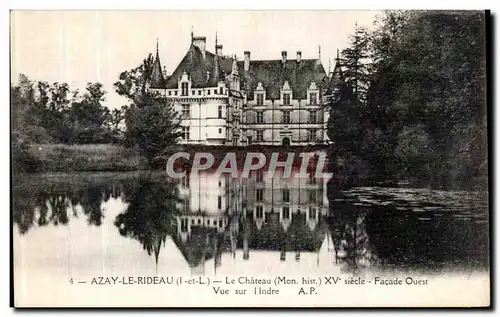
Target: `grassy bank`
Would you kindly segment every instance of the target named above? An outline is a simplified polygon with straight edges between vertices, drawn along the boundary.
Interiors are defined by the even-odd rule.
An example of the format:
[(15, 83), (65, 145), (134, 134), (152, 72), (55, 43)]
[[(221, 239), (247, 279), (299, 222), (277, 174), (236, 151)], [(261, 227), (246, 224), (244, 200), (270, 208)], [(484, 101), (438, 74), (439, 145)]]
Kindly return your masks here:
[(87, 171), (129, 171), (147, 169), (147, 162), (136, 149), (131, 149), (116, 145), (108, 144), (72, 145), (58, 144), (35, 144), (25, 147), (19, 157), (14, 157), (13, 166), (13, 170), (21, 170), (29, 172), (45, 172), (49, 171), (56, 172)]
[[(60, 144), (33, 144), (29, 145), (13, 147), (13, 170), (28, 172), (118, 172), (144, 170), (150, 169), (145, 158), (135, 149), (127, 148), (117, 145), (105, 144), (72, 145)], [(217, 167), (228, 152), (236, 153), (238, 166), (243, 166), (247, 152), (259, 152), (265, 154), (269, 161), (272, 153), (279, 152), (292, 152), (296, 154), (295, 164), (299, 162), (298, 154), (302, 152), (313, 152), (319, 150), (324, 150), (324, 147), (300, 147), (284, 148), (280, 146), (270, 147), (255, 146), (247, 147), (207, 146), (182, 146), (177, 150), (187, 152), (193, 157), (196, 152), (208, 152), (215, 156), (214, 167)], [(154, 165), (154, 169), (164, 169), (167, 159), (164, 157), (157, 160)]]

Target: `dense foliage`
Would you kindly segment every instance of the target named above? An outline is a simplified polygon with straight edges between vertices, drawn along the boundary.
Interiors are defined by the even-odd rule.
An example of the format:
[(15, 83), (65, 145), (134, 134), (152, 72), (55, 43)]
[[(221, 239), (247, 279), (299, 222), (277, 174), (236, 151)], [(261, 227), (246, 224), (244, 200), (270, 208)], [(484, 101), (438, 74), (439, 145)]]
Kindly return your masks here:
[(76, 145), (106, 143), (119, 143), (122, 137), (123, 119), (126, 108), (111, 110), (102, 104), (106, 93), (100, 83), (88, 83), (83, 94), (76, 90), (71, 90), (67, 83), (55, 83), (51, 85), (45, 82), (32, 82), (26, 76), (21, 74), (17, 85), (11, 86), (12, 152), (16, 170), (34, 171), (39, 170), (38, 158), (29, 150), (35, 145), (52, 143), (57, 144)]
[(436, 12), (430, 11), (396, 12), (390, 11), (376, 21), (374, 30), (369, 31), (357, 27), (348, 48), (344, 49), (340, 61), (344, 72), (345, 84), (338, 87), (331, 103), (328, 134), (333, 143), (331, 151), (334, 158), (332, 162), (337, 184), (350, 186), (367, 182), (407, 180), (420, 185), (451, 188), (456, 187), (483, 188), (487, 185), (486, 80), (485, 16), (483, 12)]
[(125, 134), (125, 138), (126, 144), (137, 146), (148, 161), (150, 165), (154, 164), (156, 160), (170, 153), (181, 135), (180, 128), (180, 116), (175, 110), (172, 103), (161, 93), (152, 89), (148, 89), (148, 80), (152, 72), (153, 64), (153, 56), (150, 54), (141, 65), (133, 69), (121, 73), (119, 80), (114, 85), (117, 93), (129, 99), (130, 105), (125, 115), (125, 123), (127, 127)]
[(88, 83), (85, 91), (82, 95), (78, 90), (71, 91), (67, 83), (55, 83), (51, 85), (45, 82), (32, 82), (25, 75), (20, 75), (18, 85), (11, 87), (12, 128), (15, 135), (21, 139), (38, 143), (92, 144), (99, 143), (115, 143), (119, 139), (121, 131), (120, 126), (125, 108), (121, 110), (117, 109), (111, 110), (102, 104), (106, 93), (100, 83)]
[[(159, 157), (165, 155), (180, 135), (179, 118), (172, 105), (158, 92), (148, 89), (147, 84), (152, 67), (152, 59), (151, 54), (139, 67), (122, 73), (115, 87), (118, 94), (127, 97), (130, 101), (130, 105), (112, 109), (102, 105), (106, 94), (101, 83), (88, 83), (85, 92), (81, 93), (77, 90), (71, 90), (68, 84), (60, 83), (32, 82), (22, 73), (17, 84), (11, 86), (12, 132), (12, 151), (15, 170), (34, 171), (44, 170), (41, 165), (66, 167), (68, 162), (42, 162), (44, 156), (37, 152), (40, 144), (61, 144), (61, 148), (72, 154), (79, 152), (74, 146), (89, 144), (121, 144), (140, 149), (150, 165)], [(99, 158), (91, 156), (82, 159), (93, 160)], [(103, 168), (113, 168), (112, 162)], [(133, 161), (129, 166), (138, 166)], [(77, 164), (79, 169), (85, 167)], [(70, 165), (75, 165), (76, 159)]]

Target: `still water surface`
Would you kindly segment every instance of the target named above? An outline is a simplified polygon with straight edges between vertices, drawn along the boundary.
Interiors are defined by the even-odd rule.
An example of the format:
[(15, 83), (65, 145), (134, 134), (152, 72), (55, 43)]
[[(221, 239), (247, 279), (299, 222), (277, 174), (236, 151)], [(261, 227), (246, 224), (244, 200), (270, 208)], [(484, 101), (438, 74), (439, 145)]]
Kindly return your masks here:
[(270, 180), (255, 172), (250, 179), (240, 180), (209, 173), (185, 178), (175, 182), (158, 173), (31, 174), (16, 181), (13, 188), (13, 221), (14, 263), (17, 274), (26, 279), (39, 274), (50, 277), (109, 275), (172, 275), (189, 273), (195, 275), (306, 275), (346, 273), (400, 272), (407, 271), (437, 274), (444, 272), (472, 272), (488, 270), (488, 210), (486, 193), (456, 192), (406, 188), (369, 187), (338, 191), (324, 181), (312, 178), (285, 180), (278, 174)]

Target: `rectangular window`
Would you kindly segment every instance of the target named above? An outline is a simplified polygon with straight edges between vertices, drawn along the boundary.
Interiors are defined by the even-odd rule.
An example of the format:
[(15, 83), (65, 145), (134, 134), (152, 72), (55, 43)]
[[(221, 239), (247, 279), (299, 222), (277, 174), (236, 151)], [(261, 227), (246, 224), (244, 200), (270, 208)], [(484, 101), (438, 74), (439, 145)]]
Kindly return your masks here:
[(263, 97), (264, 97), (263, 93), (258, 93), (257, 95), (256, 93), (257, 101), (257, 105), (261, 106), (262, 105), (265, 103), (262, 101), (264, 101)]
[(189, 180), (190, 180), (189, 176), (184, 176), (183, 178), (182, 176), (181, 183), (182, 188), (188, 188), (189, 186)]
[(182, 83), (181, 86), (181, 95), (183, 96), (187, 96), (188, 94), (188, 83)]
[(256, 218), (263, 218), (263, 206), (259, 206), (261, 205), (257, 206), (256, 207)]
[(314, 177), (314, 173), (310, 173), (309, 176), (309, 184), (316, 184), (316, 178)]
[(224, 94), (224, 88), (223, 87), (219, 87), (219, 94), (222, 95)]
[(310, 104), (314, 105), (317, 104), (317, 93), (310, 93)]
[(185, 140), (189, 140), (190, 138), (190, 127), (182, 127), (182, 138)]
[(218, 106), (218, 118), (223, 118), (223, 115), (222, 106)]
[(202, 91), (200, 89), (198, 92), (198, 95), (202, 95)]
[(283, 188), (282, 193), (283, 202), (287, 203), (290, 202), (290, 190), (288, 189), (284, 189)]
[(309, 207), (309, 218), (316, 218), (316, 208), (312, 207)]
[(256, 189), (256, 201), (260, 202), (264, 200), (263, 199), (264, 189), (260, 188)]
[(257, 172), (256, 170), (256, 181), (259, 182), (263, 182), (263, 172), (262, 170), (258, 170)]
[(188, 104), (182, 104), (182, 118), (185, 119), (189, 119), (190, 117), (190, 105)]
[(290, 94), (288, 93), (284, 93), (283, 96), (283, 104), (286, 105), (290, 105)]
[(177, 96), (178, 95), (178, 91), (176, 91), (178, 90), (174, 91), (174, 95)]
[(317, 121), (317, 112), (315, 111), (310, 111), (309, 114), (309, 123), (316, 123)]
[(263, 117), (263, 111), (259, 111), (256, 113), (257, 123), (260, 124), (264, 122)]
[(282, 218), (285, 219), (290, 219), (290, 210), (288, 206), (284, 206), (282, 210), (283, 212)]
[(283, 111), (283, 123), (287, 124), (290, 123), (290, 111)]
[(222, 209), (222, 197), (220, 196), (218, 196), (218, 208), (219, 210)]
[(171, 96), (172, 91), (168, 91), (168, 95)]
[(181, 230), (182, 232), (186, 232), (188, 228), (187, 229), (188, 225), (188, 219), (184, 218), (182, 219), (181, 220)]
[(209, 88), (207, 91), (207, 95), (211, 95), (211, 91)]
[(256, 132), (256, 137), (257, 141), (263, 141), (263, 132), (264, 131), (260, 130)]
[(316, 194), (315, 190), (310, 190), (309, 193), (309, 202), (311, 203), (315, 203), (316, 201)]
[(195, 90), (192, 90), (192, 95), (195, 95)]
[(221, 133), (222, 135), (222, 128), (219, 128), (218, 130), (220, 135)]
[(308, 141), (313, 142), (317, 141), (316, 140), (316, 130), (314, 129), (310, 129), (308, 132)]

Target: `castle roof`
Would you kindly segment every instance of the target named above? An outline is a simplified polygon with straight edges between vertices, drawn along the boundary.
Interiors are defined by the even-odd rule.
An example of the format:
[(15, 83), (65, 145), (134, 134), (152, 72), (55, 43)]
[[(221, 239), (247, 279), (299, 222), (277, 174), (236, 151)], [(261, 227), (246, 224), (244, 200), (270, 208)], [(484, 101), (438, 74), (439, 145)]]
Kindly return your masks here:
[(328, 84), (326, 89), (325, 96), (330, 96), (334, 93), (334, 89), (337, 88), (341, 88), (341, 86), (345, 84), (344, 76), (341, 68), (339, 58), (337, 58), (335, 66)]
[(162, 71), (162, 69), (158, 52), (158, 50), (157, 49), (156, 55), (151, 74), (150, 83), (150, 87), (153, 88), (164, 88), (165, 86), (165, 80)]
[[(326, 73), (322, 65), (315, 59), (302, 59), (300, 62), (296, 60), (287, 60), (284, 64), (280, 58), (276, 60), (250, 60), (248, 71), (241, 71), (243, 87), (247, 92), (250, 99), (253, 99), (254, 92), (259, 82), (262, 83), (262, 87), (266, 90), (266, 99), (280, 99), (280, 91), (287, 80), (293, 93), (293, 99), (306, 99), (307, 90), (312, 81), (324, 88), (328, 81)], [(241, 70), (244, 66), (244, 60), (239, 63)]]
[(206, 51), (204, 57), (201, 50), (192, 43), (187, 52), (177, 67), (167, 80), (163, 88), (174, 89), (178, 87), (178, 82), (184, 71), (190, 76), (193, 88), (201, 88), (205, 87), (216, 86), (219, 80), (224, 80), (225, 74), (230, 74), (232, 69), (233, 59), (228, 57), (217, 56), (213, 53)]
[[(287, 80), (293, 92), (293, 99), (305, 99), (308, 88), (313, 81), (323, 89), (326, 89), (330, 82), (324, 68), (320, 62), (316, 59), (287, 60), (284, 64), (280, 58), (275, 60), (250, 60), (248, 71), (244, 71), (244, 61), (239, 61), (236, 63), (241, 81), (242, 85), (242, 89), (246, 90), (248, 97), (253, 100), (253, 94), (259, 82), (261, 83), (266, 92), (266, 99), (280, 99), (280, 91)], [(178, 87), (178, 82), (184, 72), (188, 74), (192, 83), (192, 88), (215, 87), (220, 80), (224, 81), (226, 76), (232, 73), (234, 58), (225, 56), (219, 56), (209, 51), (203, 52), (198, 46), (191, 44), (188, 50), (175, 70), (167, 79), (163, 88), (170, 89), (174, 89)]]

